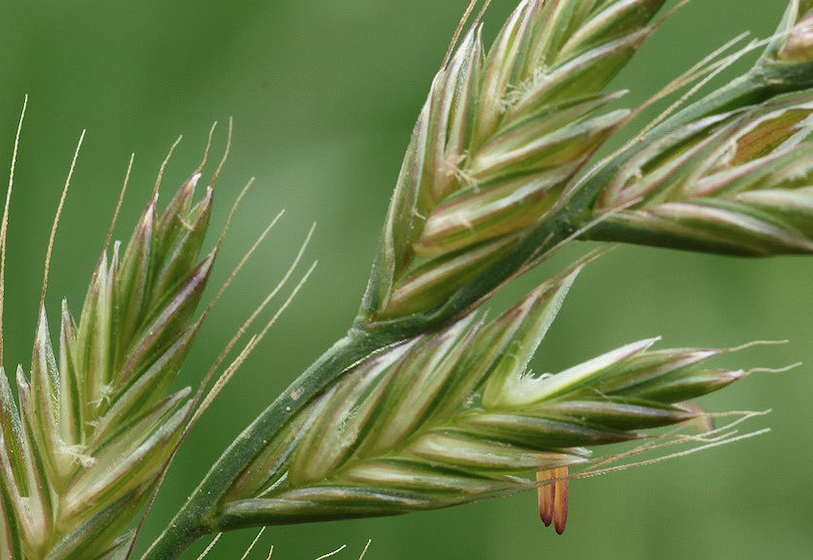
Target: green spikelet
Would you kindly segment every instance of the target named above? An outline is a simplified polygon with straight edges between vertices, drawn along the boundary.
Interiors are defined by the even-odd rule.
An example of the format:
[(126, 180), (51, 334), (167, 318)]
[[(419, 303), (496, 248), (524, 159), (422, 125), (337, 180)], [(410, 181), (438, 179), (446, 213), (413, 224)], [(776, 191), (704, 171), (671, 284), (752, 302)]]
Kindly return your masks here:
[(4, 559), (96, 559), (109, 553), (153, 486), (178, 437), (189, 412), (188, 388), (172, 394), (167, 393), (200, 324), (192, 318), (210, 273), (214, 252), (197, 262), (209, 219), (212, 197), (211, 189), (196, 203), (193, 199), (198, 173), (183, 185), (159, 218), (155, 199), (150, 201), (122, 256), (119, 242), (114, 245), (111, 259), (103, 254), (91, 282), (78, 324), (63, 301), (58, 361), (53, 349), (44, 309), (39, 318), (29, 379), (18, 371), (19, 412), (15, 404), (4, 372), (0, 377), (0, 408), (3, 420), (0, 453), (0, 501), (4, 522), (0, 527)]
[(607, 111), (603, 108), (623, 94), (600, 91), (613, 78), (653, 29), (647, 24), (664, 2), (660, 0), (586, 2), (526, 0), (513, 13), (486, 55), (478, 28), (471, 29), (446, 67), (437, 74), (409, 145), (385, 226), (373, 316), (386, 319), (430, 309), (481, 274), (520, 242), (523, 235), (560, 203), (565, 186), (628, 114), (626, 110)]
[(810, 253), (813, 249), (813, 193), (809, 185), (813, 176), (813, 144), (810, 140), (813, 96), (805, 91), (688, 124), (642, 150), (611, 177), (593, 207), (596, 217), (624, 205), (624, 209), (599, 223), (585, 235), (593, 239), (625, 241), (715, 252), (762, 256), (789, 253)]
[(421, 336), (389, 350), (353, 368), (327, 394), (300, 413), (284, 440), (273, 441), (245, 471), (225, 499), (217, 523), (221, 528), (391, 514), (449, 506), (497, 492), (530, 487), (532, 483), (519, 475), (582, 463), (590, 456), (587, 447), (636, 439), (642, 435), (631, 430), (659, 427), (695, 418), (696, 412), (675, 403), (719, 389), (742, 376), (742, 372), (715, 371), (697, 365), (718, 352), (714, 350), (650, 350), (656, 338), (632, 343), (556, 374), (532, 375), (526, 366), (548, 329), (579, 269), (559, 281), (543, 285), (491, 323), (470, 316), (434, 335)]

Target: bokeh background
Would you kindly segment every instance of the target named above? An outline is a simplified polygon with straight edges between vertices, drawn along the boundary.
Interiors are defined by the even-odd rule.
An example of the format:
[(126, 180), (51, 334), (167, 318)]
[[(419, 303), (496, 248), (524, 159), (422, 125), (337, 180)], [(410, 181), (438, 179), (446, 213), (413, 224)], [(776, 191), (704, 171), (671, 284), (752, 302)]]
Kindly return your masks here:
[[(4, 2), (0, 33), (0, 155), (8, 162), (23, 95), (30, 95), (11, 212), (6, 311), (6, 366), (28, 365), (48, 231), (79, 131), (88, 130), (57, 238), (47, 305), (53, 318), (64, 296), (78, 309), (107, 228), (130, 153), (136, 152), (136, 165), (116, 236), (126, 238), (152, 187), (159, 164), (176, 136), (185, 135), (165, 175), (165, 188), (175, 188), (198, 163), (210, 123), (235, 118), (233, 153), (217, 186), (218, 205), (213, 223), (216, 231), (243, 184), (254, 175), (257, 179), (225, 244), (215, 285), (220, 282), (273, 215), (286, 208), (286, 217), (214, 311), (181, 377), (184, 384), (195, 384), (238, 325), (282, 275), (312, 221), (319, 225), (308, 255), (320, 262), (313, 279), (199, 424), (178, 457), (143, 533), (142, 544), (155, 535), (225, 446), (299, 372), (347, 328), (361, 296), (384, 213), (413, 122), (467, 0), (277, 0), (98, 2), (94, 0)], [(813, 344), (813, 259), (789, 258), (755, 261), (624, 246), (591, 265), (577, 282), (536, 362), (537, 371), (564, 367), (632, 340), (662, 334), (666, 346), (730, 346), (756, 339), (789, 339), (787, 346), (752, 349), (722, 359), (721, 366), (781, 366), (801, 360), (809, 364), (783, 375), (759, 374), (703, 401), (708, 410), (773, 408), (773, 414), (750, 423), (753, 428), (772, 427), (771, 434), (675, 461), (572, 483), (569, 527), (561, 538), (539, 523), (532, 494), (402, 517), (271, 528), (252, 557), (262, 559), (273, 544), (275, 560), (311, 559), (347, 543), (337, 558), (356, 559), (368, 538), (373, 540), (366, 560), (430, 558), (484, 560), (563, 558), (705, 558), (716, 559), (809, 558), (813, 547)], [(694, 0), (662, 27), (616, 83), (632, 90), (626, 102), (635, 105), (678, 72), (744, 29), (762, 37), (772, 33), (786, 0)], [(254, 532), (226, 534), (212, 554), (214, 558), (239, 558)], [(486, 19), (487, 36), (493, 36), (515, 1), (496, 0)], [(537, 271), (499, 301), (507, 303), (554, 270)], [(214, 152), (222, 150), (225, 128), (221, 126)], [(185, 557), (195, 559), (203, 543)]]

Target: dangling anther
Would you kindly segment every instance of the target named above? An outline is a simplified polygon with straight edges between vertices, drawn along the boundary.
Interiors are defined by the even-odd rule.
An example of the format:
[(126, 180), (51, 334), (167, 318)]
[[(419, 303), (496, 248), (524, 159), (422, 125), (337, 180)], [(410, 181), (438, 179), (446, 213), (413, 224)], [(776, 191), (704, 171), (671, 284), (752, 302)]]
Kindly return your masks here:
[(569, 498), (568, 473), (568, 467), (564, 466), (536, 473), (537, 482), (555, 481), (538, 487), (538, 504), (540, 517), (544, 524), (548, 527), (552, 522), (557, 533), (562, 534), (565, 528), (567, 519)]

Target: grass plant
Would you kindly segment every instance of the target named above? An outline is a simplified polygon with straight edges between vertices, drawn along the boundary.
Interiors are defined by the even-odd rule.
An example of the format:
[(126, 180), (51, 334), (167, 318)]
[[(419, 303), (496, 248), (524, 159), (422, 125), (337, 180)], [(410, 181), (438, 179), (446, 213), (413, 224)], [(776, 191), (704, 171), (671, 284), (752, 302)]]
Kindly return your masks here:
[[(482, 39), (488, 2), (470, 4), (420, 112), (395, 187), (362, 304), (347, 332), (256, 417), (222, 454), (161, 535), (145, 535), (137, 529), (190, 429), (288, 304), (252, 335), (247, 336), (267, 299), (233, 337), (196, 392), (170, 389), (199, 329), (222, 289), (202, 311), (197, 311), (222, 244), (203, 249), (213, 198), (212, 188), (199, 189), (207, 157), (161, 210), (158, 203), (162, 166), (153, 193), (127, 244), (106, 241), (77, 319), (63, 302), (55, 346), (45, 308), (50, 251), (59, 217), (54, 220), (30, 368), (11, 374), (0, 368), (0, 558), (12, 560), (126, 559), (137, 541), (154, 539), (141, 560), (171, 560), (202, 538), (237, 529), (400, 514), (453, 506), (536, 489), (541, 520), (562, 533), (568, 514), (569, 480), (698, 451), (760, 434), (765, 430), (740, 433), (733, 427), (758, 413), (732, 413), (720, 429), (693, 400), (748, 376), (755, 369), (721, 370), (707, 361), (737, 348), (660, 348), (656, 337), (632, 342), (557, 371), (533, 372), (529, 364), (581, 270), (606, 251), (600, 248), (572, 262), (501, 313), (486, 312), (491, 296), (566, 247), (586, 241), (635, 244), (749, 257), (813, 253), (813, 0), (791, 0), (774, 36), (744, 45), (731, 42), (682, 74), (641, 107), (622, 108), (625, 91), (607, 89), (638, 48), (668, 19), (663, 0), (522, 0), (489, 46)], [(706, 81), (752, 52), (757, 60), (735, 80), (702, 94)], [(0, 291), (5, 275), (6, 237), (16, 157), (16, 142), (0, 237)], [(639, 123), (644, 108), (672, 99), (654, 121)], [(639, 442), (626, 450), (601, 453), (603, 444)], [(650, 431), (672, 425), (701, 426), (698, 430)], [(310, 235), (281, 284), (292, 278)], [(639, 460), (639, 454), (655, 451), (661, 458)], [(311, 272), (309, 268), (292, 291), (292, 298)]]

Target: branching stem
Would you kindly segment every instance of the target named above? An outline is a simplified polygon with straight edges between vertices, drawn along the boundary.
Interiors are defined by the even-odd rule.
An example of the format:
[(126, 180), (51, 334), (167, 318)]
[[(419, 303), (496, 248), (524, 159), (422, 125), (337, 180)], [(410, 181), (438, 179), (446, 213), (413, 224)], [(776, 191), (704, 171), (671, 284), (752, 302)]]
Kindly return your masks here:
[(761, 102), (779, 94), (813, 86), (812, 64), (798, 64), (792, 68), (766, 64), (757, 65), (752, 72), (684, 108), (650, 131), (642, 142), (632, 145), (609, 165), (594, 171), (571, 191), (569, 196), (515, 247), (484, 273), (454, 294), (441, 305), (427, 312), (385, 321), (376, 321), (370, 308), (374, 286), (369, 287), (359, 316), (347, 335), (338, 341), (315, 362), (243, 432), (223, 454), (167, 528), (143, 556), (141, 560), (170, 560), (177, 557), (199, 537), (221, 531), (217, 518), (217, 507), (225, 492), (256, 455), (256, 450), (275, 436), (295, 414), (337, 380), (350, 366), (382, 349), (411, 337), (437, 328), (465, 314), (515, 276), (530, 259), (544, 253), (581, 226), (593, 200), (610, 175), (647, 144), (655, 141), (684, 124), (706, 115), (724, 112), (743, 105)]
[(342, 374), (350, 366), (372, 353), (397, 341), (388, 339), (380, 334), (353, 328), (315, 362), (246, 429), (223, 454), (174, 519), (143, 556), (142, 560), (169, 560), (177, 557), (189, 546), (202, 536), (216, 531), (216, 521), (212, 517), (212, 511), (223, 494), (245, 466), (250, 462), (256, 449), (261, 446), (270, 435), (283, 427), (292, 416)]

